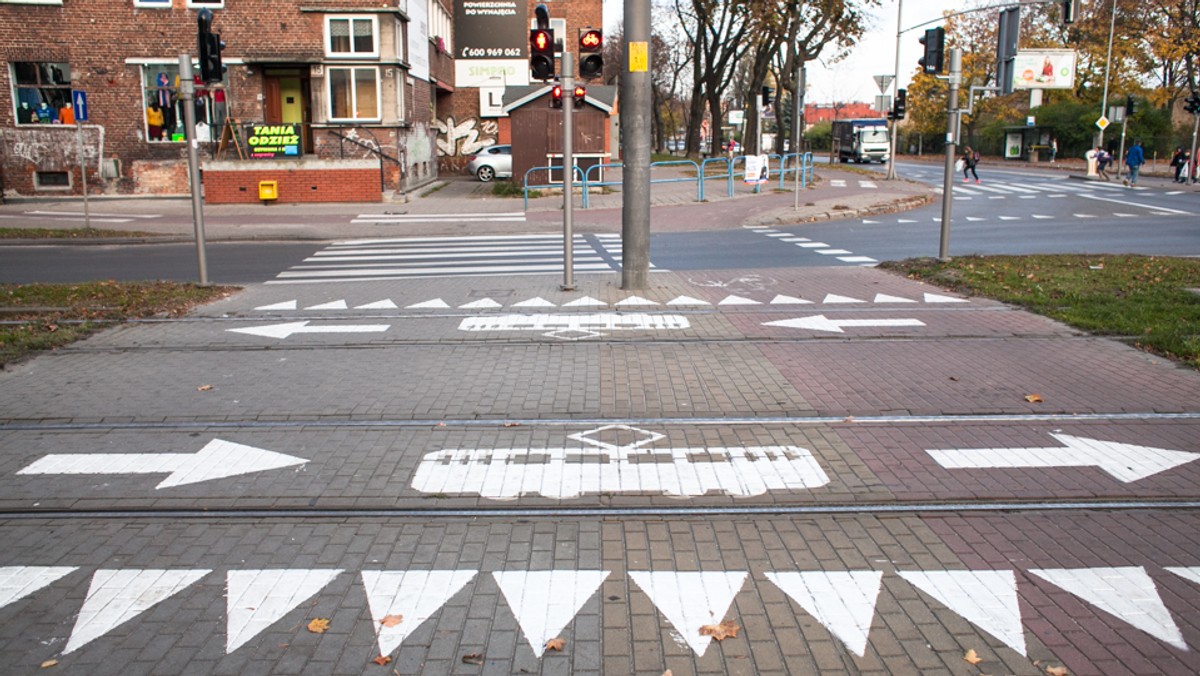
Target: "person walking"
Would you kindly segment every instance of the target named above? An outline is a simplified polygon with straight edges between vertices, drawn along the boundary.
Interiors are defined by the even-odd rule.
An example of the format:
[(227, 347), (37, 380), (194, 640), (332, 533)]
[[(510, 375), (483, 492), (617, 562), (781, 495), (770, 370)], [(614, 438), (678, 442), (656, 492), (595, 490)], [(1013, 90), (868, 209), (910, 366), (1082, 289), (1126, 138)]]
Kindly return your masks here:
[(1097, 171), (1100, 177), (1106, 181), (1110, 181), (1110, 177), (1107, 173), (1107, 166), (1111, 163), (1113, 158), (1112, 155), (1101, 147), (1097, 147), (1096, 151), (1097, 167)]
[(1145, 163), (1144, 152), (1140, 140), (1136, 140), (1127, 153), (1125, 163), (1129, 169), (1128, 178), (1123, 182), (1127, 186), (1136, 186), (1140, 168)]
[[(1178, 146), (1171, 159), (1170, 166), (1174, 168), (1174, 182), (1179, 183), (1186, 182), (1186, 177), (1185, 168), (1188, 163), (1188, 152), (1184, 150), (1181, 146)], [(1181, 179), (1181, 173), (1185, 177)]]
[(968, 145), (965, 148), (963, 156), (963, 183), (969, 183), (968, 172), (975, 177), (975, 183), (981, 183), (977, 172), (976, 167), (979, 161), (979, 154)]

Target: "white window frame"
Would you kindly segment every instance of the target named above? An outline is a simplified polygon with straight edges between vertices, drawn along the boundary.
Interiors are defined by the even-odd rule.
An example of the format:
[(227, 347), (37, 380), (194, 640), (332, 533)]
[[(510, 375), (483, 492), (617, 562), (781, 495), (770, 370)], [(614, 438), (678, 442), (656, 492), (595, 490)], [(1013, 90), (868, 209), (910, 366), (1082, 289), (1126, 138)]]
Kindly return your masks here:
[(59, 6), (63, 5), (63, 0), (0, 0), (0, 4), (27, 5), (52, 5)]
[[(331, 122), (348, 122), (365, 123), (381, 121), (382, 99), (383, 94), (380, 67), (374, 65), (362, 64), (353, 65), (327, 64), (325, 68), (325, 96), (327, 103), (327, 119)], [(373, 116), (365, 117), (335, 117), (333, 109), (334, 98), (331, 90), (333, 82), (332, 72), (336, 70), (347, 70), (352, 72), (361, 69), (371, 69), (375, 74), (376, 108)], [(353, 75), (350, 79), (352, 90), (351, 96), (352, 116), (359, 112), (357, 108), (357, 80)]]
[(224, 9), (225, 5), (225, 0), (187, 0), (187, 8), (195, 8)]
[[(373, 15), (369, 16), (357, 15), (326, 15), (324, 22), (324, 46), (326, 58), (335, 59), (362, 59), (379, 58), (381, 46), (378, 17)], [(353, 48), (354, 26), (355, 21), (369, 21), (371, 25), (373, 52), (335, 52), (332, 47), (331, 21), (348, 21), (350, 26), (350, 36), (351, 48)]]
[(133, 0), (133, 6), (136, 8), (159, 9), (172, 9), (172, 0)]

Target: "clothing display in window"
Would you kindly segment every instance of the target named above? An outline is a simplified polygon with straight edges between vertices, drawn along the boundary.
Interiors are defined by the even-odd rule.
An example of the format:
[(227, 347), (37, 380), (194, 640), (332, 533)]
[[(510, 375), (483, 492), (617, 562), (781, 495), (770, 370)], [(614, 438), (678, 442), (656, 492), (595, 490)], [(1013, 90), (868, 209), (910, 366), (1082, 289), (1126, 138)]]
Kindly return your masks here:
[(148, 135), (151, 140), (163, 140), (163, 130), (164, 114), (156, 99), (146, 110), (146, 117), (148, 129)]
[(73, 109), (71, 103), (66, 103), (58, 112), (58, 118), (60, 123), (68, 125), (72, 125), (75, 124), (75, 118)]
[(36, 111), (37, 121), (40, 124), (47, 124), (57, 121), (56, 113), (46, 102), (42, 102)]
[(33, 109), (30, 107), (28, 102), (21, 102), (20, 106), (17, 111), (17, 118), (18, 124), (28, 124), (37, 122)]

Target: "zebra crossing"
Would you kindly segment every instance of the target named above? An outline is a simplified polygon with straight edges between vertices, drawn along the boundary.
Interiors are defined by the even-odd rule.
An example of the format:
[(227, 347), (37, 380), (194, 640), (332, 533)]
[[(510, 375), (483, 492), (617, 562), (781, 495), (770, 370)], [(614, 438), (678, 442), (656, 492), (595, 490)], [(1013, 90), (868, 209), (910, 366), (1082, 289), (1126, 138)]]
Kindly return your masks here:
[[(957, 177), (952, 187), (952, 195), (955, 200), (968, 201), (974, 199), (1005, 199), (1011, 197), (1022, 199), (1065, 198), (1071, 196), (1119, 195), (1128, 196), (1130, 191), (1146, 191), (1144, 187), (1130, 188), (1117, 184), (1065, 181), (1023, 181), (1019, 182), (987, 180), (979, 183), (969, 182), (959, 182)], [(939, 186), (934, 189), (939, 194), (944, 194), (943, 188)]]
[(367, 213), (359, 214), (349, 222), (352, 224), (397, 225), (423, 223), (501, 222), (506, 223), (526, 223), (526, 214), (522, 211), (516, 212), (480, 213), (397, 213), (386, 212), (382, 213)]
[[(548, 274), (560, 273), (563, 268), (563, 239), (561, 235), (496, 235), (492, 236), (427, 237), (360, 239), (336, 242), (280, 273), (267, 284), (291, 284), (371, 281), (426, 277), (497, 276)], [(573, 236), (574, 271), (582, 273), (619, 271), (622, 252), (620, 235), (615, 234), (589, 234)]]

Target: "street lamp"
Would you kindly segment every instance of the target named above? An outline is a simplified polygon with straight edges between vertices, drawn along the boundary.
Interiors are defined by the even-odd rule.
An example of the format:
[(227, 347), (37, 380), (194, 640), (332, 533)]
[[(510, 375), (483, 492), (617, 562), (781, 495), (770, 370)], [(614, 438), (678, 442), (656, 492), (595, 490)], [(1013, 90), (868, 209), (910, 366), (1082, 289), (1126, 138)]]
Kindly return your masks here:
[[(1101, 117), (1103, 118), (1107, 113), (1107, 105), (1113, 42), (1117, 1), (1113, 0), (1106, 62), (1104, 90), (1101, 105)], [(1104, 141), (1104, 128), (1100, 127), (1098, 146), (1103, 147)]]

